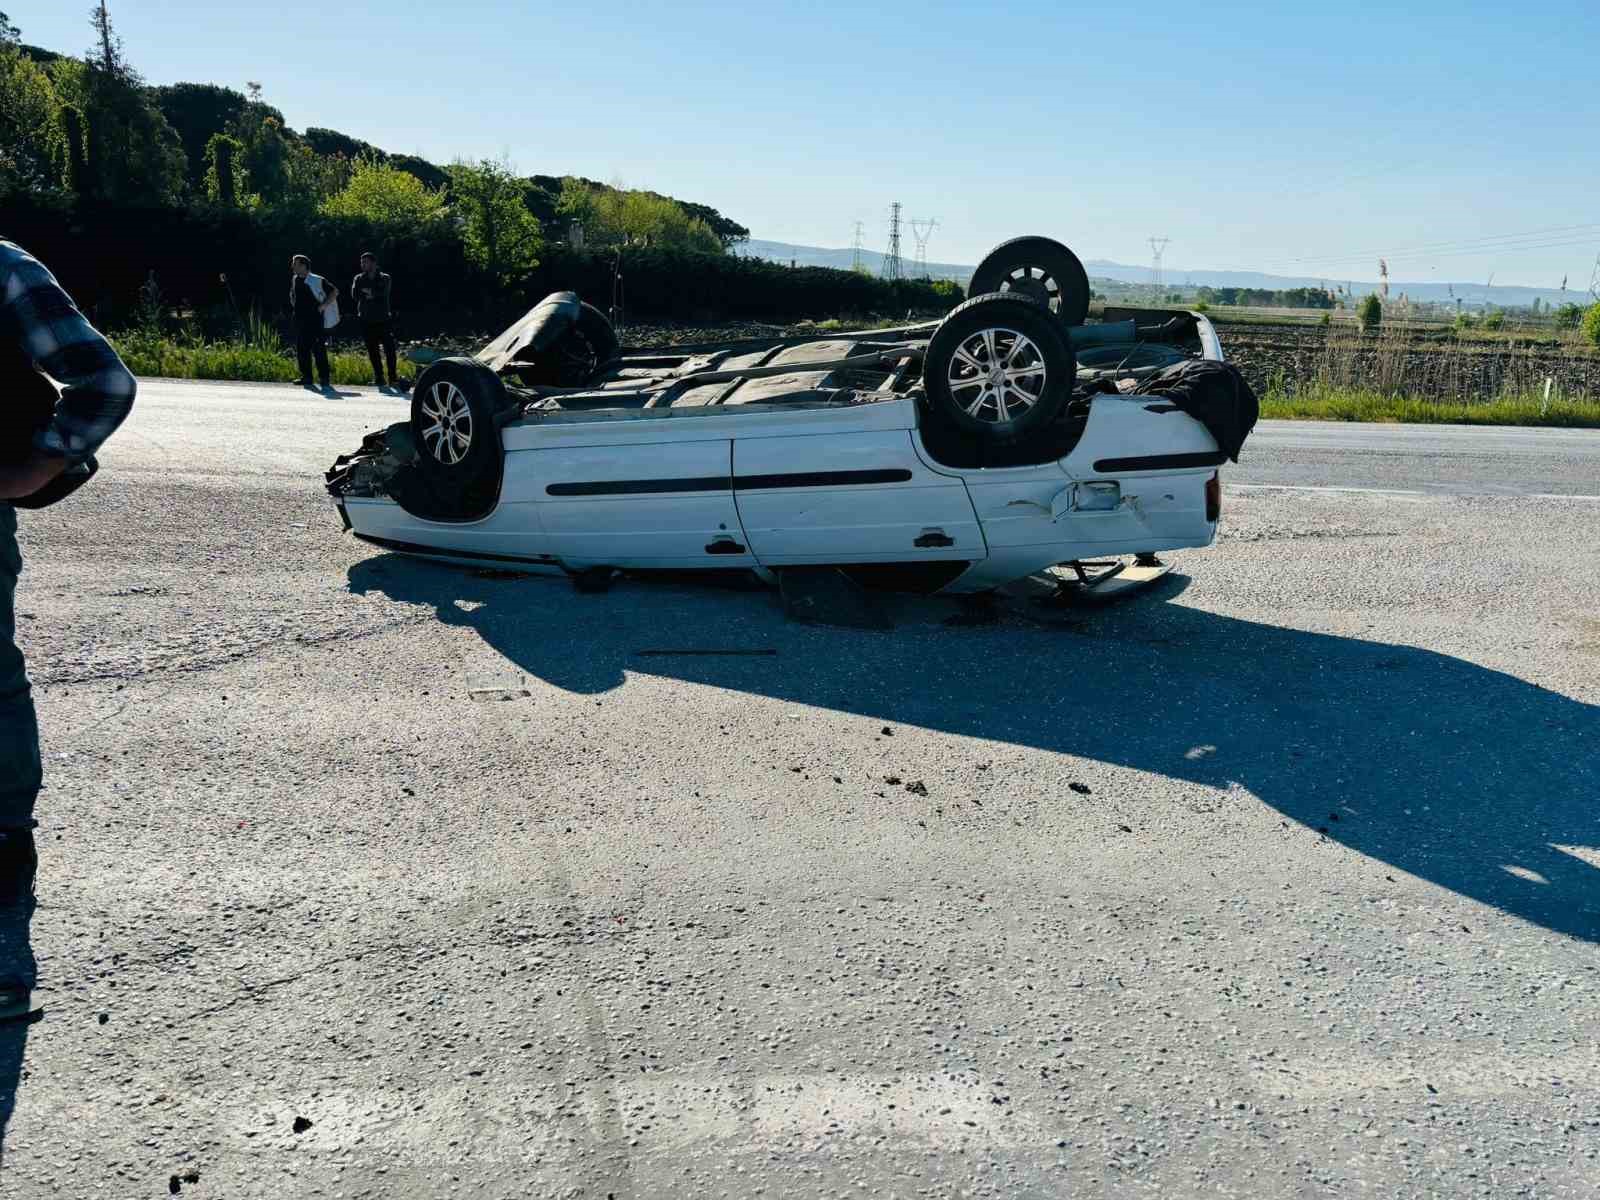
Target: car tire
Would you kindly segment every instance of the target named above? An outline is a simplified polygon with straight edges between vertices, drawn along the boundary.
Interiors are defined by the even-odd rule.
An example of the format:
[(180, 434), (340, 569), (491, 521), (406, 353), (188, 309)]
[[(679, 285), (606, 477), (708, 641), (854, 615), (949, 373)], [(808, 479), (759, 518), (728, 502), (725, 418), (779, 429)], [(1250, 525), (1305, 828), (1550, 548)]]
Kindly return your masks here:
[(411, 395), (411, 427), (417, 457), (404, 475), (402, 494), (396, 497), (409, 512), (426, 519), (452, 521), (477, 520), (491, 512), (498, 500), (503, 468), (500, 422), (510, 402), (499, 376), (480, 363), (467, 358), (446, 358), (433, 363), (416, 379)]
[(531, 361), (521, 366), (518, 373), (525, 384), (535, 386), (581, 387), (590, 382), (619, 353), (620, 343), (609, 319), (601, 310), (586, 302), (581, 302), (577, 321), (556, 343), (537, 353)]
[(1013, 445), (1051, 426), (1070, 402), (1075, 382), (1075, 361), (1065, 329), (1043, 305), (1010, 292), (976, 296), (950, 311), (929, 340), (923, 363), (923, 393), (927, 417), (944, 429), (992, 446)]
[(1018, 292), (1043, 305), (1068, 326), (1083, 325), (1092, 295), (1087, 274), (1079, 258), (1062, 243), (1038, 235), (1009, 240), (997, 246), (986, 255), (975, 270), (968, 289), (969, 298), (994, 293)]

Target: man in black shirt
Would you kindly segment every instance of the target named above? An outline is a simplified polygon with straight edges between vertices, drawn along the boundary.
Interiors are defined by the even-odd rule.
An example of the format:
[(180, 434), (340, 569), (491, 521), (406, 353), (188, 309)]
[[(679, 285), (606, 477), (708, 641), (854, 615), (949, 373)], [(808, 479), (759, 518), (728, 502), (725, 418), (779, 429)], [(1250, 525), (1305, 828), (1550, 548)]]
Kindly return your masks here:
[(311, 386), (313, 356), (322, 388), (327, 389), (331, 383), (331, 369), (327, 352), (328, 329), (338, 321), (337, 288), (328, 281), (310, 272), (309, 259), (304, 255), (294, 255), (291, 261), (292, 279), (290, 297), (296, 335), (296, 348), (300, 375), (299, 386)]
[(355, 301), (365, 343), (378, 388), (385, 387), (384, 361), (380, 359), (380, 346), (387, 362), (388, 385), (399, 388), (400, 384), (396, 366), (397, 345), (392, 326), (392, 280), (390, 275), (380, 270), (375, 256), (371, 251), (360, 254), (360, 273), (353, 278), (351, 294)]

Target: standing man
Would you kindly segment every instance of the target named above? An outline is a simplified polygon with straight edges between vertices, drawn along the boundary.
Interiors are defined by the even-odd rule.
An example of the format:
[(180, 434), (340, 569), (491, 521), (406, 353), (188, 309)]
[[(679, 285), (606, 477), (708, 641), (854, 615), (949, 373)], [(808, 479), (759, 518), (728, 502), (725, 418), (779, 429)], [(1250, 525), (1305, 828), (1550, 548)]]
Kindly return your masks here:
[(331, 384), (331, 371), (327, 351), (327, 333), (339, 320), (337, 288), (324, 278), (311, 272), (309, 258), (301, 253), (291, 258), (292, 277), (290, 299), (296, 334), (296, 347), (300, 376), (297, 382), (300, 386), (311, 386), (313, 355), (321, 387), (326, 390)]
[(390, 275), (381, 271), (375, 255), (369, 251), (359, 255), (360, 273), (354, 277), (351, 289), (377, 386), (381, 389), (385, 387), (384, 361), (380, 359), (379, 351), (381, 346), (387, 365), (389, 386), (400, 387), (396, 365), (397, 345), (392, 326), (392, 280)]
[(14, 502), (36, 495), (69, 468), (86, 461), (129, 414), (137, 384), (110, 344), (90, 325), (43, 264), (9, 241), (0, 240), (0, 1020), (29, 1015), (35, 968), (28, 940), (36, 867), (33, 808), (41, 783), (41, 762), (36, 717), (22, 655), (15, 643), (15, 590), (21, 567)]

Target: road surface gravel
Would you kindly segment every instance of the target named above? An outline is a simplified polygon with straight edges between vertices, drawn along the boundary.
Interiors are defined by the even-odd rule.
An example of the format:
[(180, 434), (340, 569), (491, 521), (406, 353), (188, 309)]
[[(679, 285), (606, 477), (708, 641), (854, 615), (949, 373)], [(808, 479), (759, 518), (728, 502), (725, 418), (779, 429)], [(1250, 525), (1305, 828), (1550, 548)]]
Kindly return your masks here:
[(434, 1197), (1145, 1196), (1591, 1197), (1600, 1176), (1600, 606), (1600, 434), (1264, 424), (1229, 474), (1222, 536), (1149, 595), (1045, 624), (1008, 609), (994, 625), (948, 625), (954, 606), (906, 600), (887, 634), (787, 625), (772, 594), (625, 580), (609, 593), (402, 560), (342, 535), (319, 480), (332, 456), (403, 413), (403, 401), (351, 389), (334, 400), (284, 387), (148, 382), (94, 485), (54, 509), (24, 516), (23, 630), (45, 730), (41, 897), (33, 929), (47, 1016), (0, 1032), (0, 1087), (13, 1092), (0, 1192), (18, 1196)]

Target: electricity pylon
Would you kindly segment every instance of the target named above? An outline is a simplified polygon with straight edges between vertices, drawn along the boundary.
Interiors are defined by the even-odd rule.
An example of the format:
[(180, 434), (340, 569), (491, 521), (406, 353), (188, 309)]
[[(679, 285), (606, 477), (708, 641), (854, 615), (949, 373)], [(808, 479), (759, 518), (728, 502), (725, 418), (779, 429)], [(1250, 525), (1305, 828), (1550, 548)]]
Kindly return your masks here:
[(927, 263), (927, 243), (932, 232), (939, 224), (938, 219), (914, 220), (909, 221), (916, 243), (916, 262), (914, 270), (914, 277), (920, 279), (929, 279), (929, 274)]

